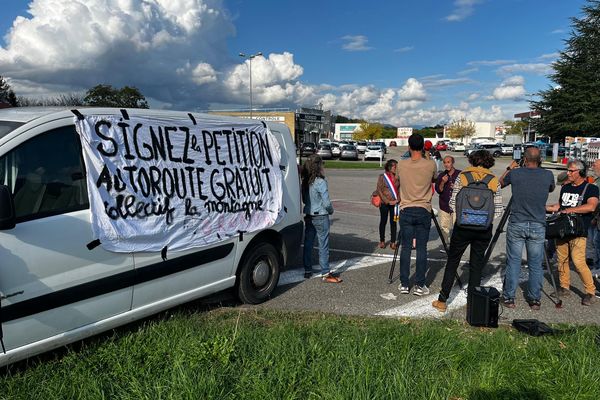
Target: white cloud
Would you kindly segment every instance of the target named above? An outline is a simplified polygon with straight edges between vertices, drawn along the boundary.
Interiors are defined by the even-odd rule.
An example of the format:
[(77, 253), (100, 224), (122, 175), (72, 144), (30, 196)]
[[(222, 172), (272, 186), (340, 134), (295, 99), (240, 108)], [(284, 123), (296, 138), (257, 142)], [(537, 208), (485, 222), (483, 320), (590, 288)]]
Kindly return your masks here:
[(468, 65), (473, 66), (493, 66), (509, 64), (517, 62), (514, 60), (506, 60), (500, 59), (498, 60), (486, 60), (472, 61), (467, 63)]
[(552, 31), (551, 30), (551, 34), (561, 34), (567, 32), (565, 29), (556, 29)]
[(217, 71), (228, 64), (230, 57), (227, 51), (227, 39), (236, 32), (220, 0), (145, 0), (141, 1), (101, 0), (74, 1), (70, 0), (32, 0), (29, 7), (29, 18), (17, 17), (5, 38), (6, 46), (0, 49), (0, 70), (17, 81), (30, 82), (50, 91), (57, 85), (63, 85), (77, 91), (83, 91), (99, 83), (108, 83), (118, 87), (125, 85), (137, 86), (147, 96), (169, 104), (186, 102), (197, 106), (207, 100), (202, 96), (213, 95), (220, 90), (193, 91), (193, 86), (214, 84), (217, 80)]
[(196, 67), (193, 70), (191, 74), (193, 81), (199, 85), (207, 83), (215, 82), (217, 81), (216, 72), (210, 64), (204, 63), (198, 63)]
[(399, 48), (393, 50), (394, 52), (401, 53), (412, 51), (414, 48), (414, 46), (407, 46)]
[(547, 75), (551, 73), (553, 69), (551, 65), (543, 63), (527, 63), (525, 64), (518, 64), (506, 65), (499, 68), (497, 72), (502, 75), (507, 75), (517, 73), (530, 73), (540, 75)]
[(420, 101), (426, 101), (426, 92), (424, 88), (423, 84), (414, 78), (409, 78), (403, 86), (398, 92), (399, 99), (405, 101), (409, 101), (413, 100)]
[(343, 49), (349, 51), (364, 51), (371, 50), (372, 47), (367, 46), (368, 38), (363, 35), (347, 35), (341, 38), (346, 42), (342, 46)]
[(469, 68), (458, 72), (457, 75), (466, 75), (480, 71), (479, 70), (479, 68), (475, 67), (473, 68)]
[(470, 94), (467, 98), (468, 101), (474, 101), (478, 99), (481, 95), (478, 93), (474, 93)]
[(454, 8), (451, 14), (450, 14), (444, 18), (450, 22), (458, 22), (463, 20), (473, 14), (474, 10), (476, 4), (481, 3), (482, 0), (454, 0)]
[(523, 86), (525, 82), (523, 76), (513, 76), (503, 81), (500, 86), (494, 89), (492, 97), (497, 100), (509, 100), (522, 99), (526, 93), (524, 86)]
[(558, 52), (553, 52), (555, 53), (542, 54), (542, 55), (538, 57), (538, 59), (543, 60), (552, 60), (557, 59), (560, 55), (560, 53)]

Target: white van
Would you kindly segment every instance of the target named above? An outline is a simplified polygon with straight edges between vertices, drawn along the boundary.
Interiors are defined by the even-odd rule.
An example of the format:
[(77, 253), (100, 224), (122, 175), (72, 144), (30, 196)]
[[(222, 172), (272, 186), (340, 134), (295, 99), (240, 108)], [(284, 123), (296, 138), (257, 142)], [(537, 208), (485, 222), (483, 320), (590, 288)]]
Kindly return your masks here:
[[(194, 113), (133, 109), (126, 110), (85, 108), (74, 110), (43, 108), (11, 108), (0, 110), (0, 319), (5, 351), (0, 348), (0, 366), (67, 344), (208, 294), (234, 287), (242, 302), (257, 303), (267, 300), (277, 285), (280, 272), (298, 252), (303, 230), (299, 182), (294, 145), (288, 128), (281, 124)], [(127, 178), (117, 179), (118, 174), (93, 179), (91, 158), (103, 152), (110, 153), (124, 143), (110, 137), (95, 148), (89, 144), (76, 123), (97, 120), (96, 135), (107, 135), (100, 123), (109, 118), (124, 125), (135, 120), (144, 122), (169, 121), (174, 127), (199, 126), (206, 123), (236, 132), (235, 127), (262, 123), (272, 145), (256, 144), (261, 151), (279, 151), (266, 155), (280, 163), (274, 167), (280, 184), (269, 196), (280, 198), (281, 210), (273, 210), (277, 218), (270, 226), (252, 231), (235, 230), (237, 223), (252, 221), (260, 208), (229, 215), (223, 210), (228, 203), (210, 202), (210, 196), (221, 196), (216, 187), (242, 195), (245, 180), (229, 178), (219, 182), (217, 166), (223, 163), (237, 164), (244, 154), (229, 153), (229, 161), (221, 148), (236, 135), (222, 135), (215, 138), (212, 149), (193, 135), (184, 135), (186, 148), (208, 158), (208, 152), (213, 154), (210, 177), (202, 178), (199, 171), (209, 170), (203, 158), (200, 166), (189, 162), (189, 179), (199, 179), (188, 188), (199, 198), (208, 179), (213, 187), (205, 189), (206, 209), (220, 212), (203, 216), (186, 201), (186, 217), (173, 217), (165, 230), (152, 223), (148, 232), (124, 235), (109, 231), (100, 239), (97, 223), (100, 217), (114, 217), (108, 204), (98, 214), (97, 193), (104, 185), (118, 192)], [(158, 164), (183, 159), (175, 155), (174, 134), (161, 129), (149, 130), (156, 140), (143, 149), (136, 143), (129, 143), (126, 156), (153, 149)], [(123, 206), (116, 222), (141, 223), (143, 211), (147, 215), (160, 208), (155, 204)], [(193, 228), (194, 222), (205, 227), (190, 246), (181, 230)], [(127, 241), (150, 250), (130, 251), (118, 248)], [(171, 236), (173, 247), (157, 243), (163, 233)], [(167, 191), (168, 185), (149, 180), (152, 188)], [(147, 178), (140, 174), (137, 179), (140, 186)], [(177, 200), (171, 186), (171, 206)], [(239, 211), (233, 199), (230, 206)], [(183, 162), (192, 158), (184, 153)], [(157, 213), (152, 217), (165, 219)]]

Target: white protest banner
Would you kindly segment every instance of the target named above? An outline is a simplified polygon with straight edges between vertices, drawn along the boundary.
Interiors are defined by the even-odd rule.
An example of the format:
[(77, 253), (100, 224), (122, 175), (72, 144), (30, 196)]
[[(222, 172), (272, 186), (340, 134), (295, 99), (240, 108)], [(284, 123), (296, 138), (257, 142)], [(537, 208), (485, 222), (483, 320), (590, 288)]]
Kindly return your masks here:
[(225, 240), (242, 232), (252, 232), (274, 225), (280, 216), (282, 207), (282, 173), (279, 166), (281, 157), (279, 142), (261, 121), (232, 122), (206, 116), (201, 118), (150, 118), (95, 115), (75, 120), (77, 130), (82, 139), (83, 154), (88, 173), (87, 178), (92, 220), (93, 232), (106, 250), (117, 252), (159, 251), (167, 245), (169, 250), (183, 250)]

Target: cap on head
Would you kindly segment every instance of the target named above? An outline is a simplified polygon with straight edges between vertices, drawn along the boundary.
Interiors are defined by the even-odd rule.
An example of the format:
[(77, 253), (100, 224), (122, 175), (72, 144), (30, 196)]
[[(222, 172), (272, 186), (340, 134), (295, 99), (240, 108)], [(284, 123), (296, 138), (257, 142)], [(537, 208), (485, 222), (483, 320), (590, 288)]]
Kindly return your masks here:
[(432, 147), (433, 146), (431, 141), (430, 140), (426, 140), (424, 143), (424, 149), (427, 151), (429, 151)]
[(567, 180), (568, 176), (567, 172), (565, 171), (562, 172), (558, 174), (556, 179), (557, 185), (561, 185)]

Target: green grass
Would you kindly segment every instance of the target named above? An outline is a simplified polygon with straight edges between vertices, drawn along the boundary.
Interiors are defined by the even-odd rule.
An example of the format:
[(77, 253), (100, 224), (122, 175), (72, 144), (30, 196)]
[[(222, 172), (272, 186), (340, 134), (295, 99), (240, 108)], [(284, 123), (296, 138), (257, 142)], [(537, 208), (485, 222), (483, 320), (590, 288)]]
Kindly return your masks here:
[(110, 335), (90, 340), (62, 354), (31, 362), (29, 366), (10, 369), (0, 376), (0, 399), (206, 399), (486, 399), (600, 399), (600, 367), (599, 328), (591, 326), (573, 328), (558, 336), (533, 338), (504, 327), (497, 329), (477, 329), (456, 321), (421, 321), (350, 317), (316, 314), (227, 309), (196, 313), (188, 309), (175, 312), (167, 318), (155, 318), (129, 329), (121, 329)]

